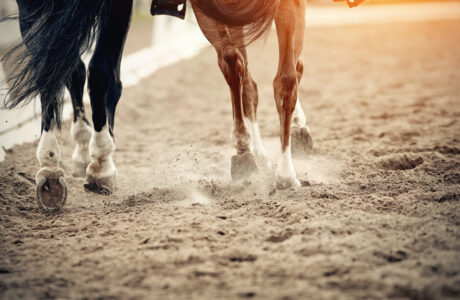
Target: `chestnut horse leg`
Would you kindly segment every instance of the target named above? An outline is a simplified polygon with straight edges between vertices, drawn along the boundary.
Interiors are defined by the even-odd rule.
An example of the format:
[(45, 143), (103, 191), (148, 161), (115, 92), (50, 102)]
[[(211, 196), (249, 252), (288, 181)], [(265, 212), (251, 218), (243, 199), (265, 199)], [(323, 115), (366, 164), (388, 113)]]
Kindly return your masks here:
[(255, 84), (252, 88), (248, 85), (252, 82), (247, 71), (247, 64), (245, 61), (245, 52), (236, 47), (232, 40), (232, 36), (237, 36), (243, 33), (235, 29), (230, 29), (220, 24), (216, 23), (199, 12), (195, 10), (197, 20), (205, 36), (209, 40), (216, 50), (218, 58), (218, 64), (230, 88), (233, 112), (233, 117), (232, 140), (237, 151), (236, 155), (232, 157), (231, 164), (231, 174), (233, 179), (239, 179), (247, 177), (254, 173), (258, 173), (258, 169), (255, 157), (251, 149), (251, 134), (244, 121), (245, 117), (249, 120), (255, 121), (255, 113), (254, 106), (249, 104), (249, 99), (245, 109), (243, 98), (245, 94), (245, 80), (248, 84), (246, 87), (246, 96), (250, 95), (254, 98)]
[(277, 187), (281, 189), (299, 185), (300, 184), (296, 176), (291, 157), (291, 120), (296, 106), (299, 80), (298, 75), (302, 69), (299, 60), (303, 45), (303, 37), (305, 26), (305, 1), (290, 1), (281, 1), (275, 21), (279, 44), (279, 64), (277, 74), (273, 83), (275, 100), (280, 122), (281, 151), (282, 153), (276, 171), (276, 177)]
[[(312, 151), (313, 145), (313, 141), (311, 135), (310, 130), (307, 125), (307, 120), (303, 110), (301, 106), (300, 100), (298, 97), (292, 117), (291, 126), (291, 133), (292, 155), (304, 155)], [(303, 62), (299, 57), (296, 68), (297, 72), (297, 81), (299, 85), (303, 74)], [(296, 40), (303, 44), (304, 30), (296, 30)]]
[(267, 152), (263, 144), (257, 120), (258, 93), (257, 86), (250, 73), (248, 69), (248, 62), (247, 55), (245, 46), (238, 49), (243, 56), (245, 72), (244, 71), (243, 88), (243, 96), (242, 94), (243, 104), (244, 120), (246, 125), (249, 129), (251, 137), (251, 143), (252, 149), (258, 161), (262, 165), (267, 165), (268, 161), (268, 157)]

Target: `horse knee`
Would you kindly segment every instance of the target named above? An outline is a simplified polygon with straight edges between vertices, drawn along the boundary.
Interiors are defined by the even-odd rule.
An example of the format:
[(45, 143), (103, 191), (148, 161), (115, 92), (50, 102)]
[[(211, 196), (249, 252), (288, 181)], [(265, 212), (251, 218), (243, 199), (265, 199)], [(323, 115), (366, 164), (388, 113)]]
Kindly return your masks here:
[(284, 72), (282, 73), (281, 74), (280, 79), (283, 89), (287, 92), (294, 90), (294, 89), (297, 84), (297, 77), (295, 73), (293, 72)]
[(236, 67), (236, 66), (240, 67), (243, 62), (244, 64), (244, 60), (243, 57), (240, 52), (236, 49), (234, 48), (230, 48), (232, 49), (227, 49), (223, 51), (222, 59), (231, 67)]
[(240, 52), (234, 48), (229, 49), (224, 49), (219, 56), (219, 65), (229, 85), (241, 84), (241, 80), (244, 75), (244, 58)]
[(273, 84), (275, 93), (281, 102), (280, 104), (284, 106), (289, 103), (289, 104), (293, 110), (294, 106), (290, 103), (290, 99), (296, 99), (297, 95), (296, 96), (297, 90), (296, 88), (297, 84), (297, 75), (295, 70), (291, 70), (289, 71), (282, 71), (278, 74), (274, 80)]

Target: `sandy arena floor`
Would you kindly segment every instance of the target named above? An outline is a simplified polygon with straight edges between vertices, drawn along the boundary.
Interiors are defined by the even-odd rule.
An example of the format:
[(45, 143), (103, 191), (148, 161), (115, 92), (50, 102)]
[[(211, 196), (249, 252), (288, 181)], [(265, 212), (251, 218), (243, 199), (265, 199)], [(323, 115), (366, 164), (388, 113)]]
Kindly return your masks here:
[[(118, 110), (115, 130), (117, 147), (115, 158), (119, 173), (119, 189), (110, 197), (87, 194), (83, 191), (83, 179), (71, 177), (71, 155), (73, 148), (67, 123), (59, 140), (64, 154), (63, 163), (70, 189), (68, 203), (61, 214), (43, 215), (34, 201), (34, 176), (38, 166), (35, 156), (37, 142), (14, 147), (0, 166), (0, 299), (61, 298), (120, 299), (158, 298), (201, 299), (230, 298), (287, 299), (460, 299), (460, 24), (460, 20), (410, 23), (316, 28), (307, 31), (303, 57), (305, 70), (300, 93), (315, 143), (313, 154), (294, 162), (302, 187), (280, 191), (273, 190), (270, 172), (245, 182), (232, 182), (230, 178), (230, 158), (233, 152), (229, 139), (231, 123), (230, 94), (217, 66), (214, 51), (210, 48), (197, 57), (163, 69), (133, 88), (125, 89)], [(278, 58), (276, 40), (272, 34), (266, 42), (250, 46), (250, 68), (259, 85), (260, 99), (259, 120), (265, 143), (273, 158), (277, 156), (279, 125), (272, 95), (272, 83)]]

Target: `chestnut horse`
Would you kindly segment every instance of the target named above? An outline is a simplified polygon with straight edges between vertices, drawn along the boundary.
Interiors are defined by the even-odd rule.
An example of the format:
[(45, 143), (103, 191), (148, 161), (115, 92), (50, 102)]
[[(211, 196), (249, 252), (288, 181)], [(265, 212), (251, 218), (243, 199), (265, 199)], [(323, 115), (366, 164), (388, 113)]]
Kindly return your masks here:
[(216, 8), (197, 2), (191, 1), (199, 25), (206, 37), (216, 50), (218, 58), (218, 64), (230, 88), (233, 111), (233, 121), (232, 138), (237, 153), (232, 158), (231, 173), (233, 178), (240, 178), (258, 171), (257, 165), (267, 163), (267, 154), (262, 142), (257, 121), (257, 112), (258, 98), (257, 87), (248, 69), (248, 61), (245, 45), (266, 30), (271, 23), (270, 19), (274, 17), (279, 46), (279, 59), (278, 70), (273, 82), (275, 102), (280, 122), (280, 137), (282, 154), (277, 164), (276, 175), (276, 186), (282, 189), (300, 185), (295, 172), (291, 157), (291, 148), (304, 152), (310, 151), (313, 145), (309, 129), (306, 124), (306, 119), (298, 98), (298, 90), (304, 67), (300, 56), (302, 51), (305, 27), (305, 12), (306, 0), (282, 0), (280, 1), (254, 1), (250, 4), (244, 1), (233, 1), (233, 10), (236, 15), (238, 11), (254, 9), (263, 3), (264, 7), (258, 7), (257, 13), (263, 14), (256, 27), (251, 27), (249, 31), (238, 23), (229, 21), (232, 27), (224, 25), (221, 20), (227, 21), (225, 16), (209, 17)]

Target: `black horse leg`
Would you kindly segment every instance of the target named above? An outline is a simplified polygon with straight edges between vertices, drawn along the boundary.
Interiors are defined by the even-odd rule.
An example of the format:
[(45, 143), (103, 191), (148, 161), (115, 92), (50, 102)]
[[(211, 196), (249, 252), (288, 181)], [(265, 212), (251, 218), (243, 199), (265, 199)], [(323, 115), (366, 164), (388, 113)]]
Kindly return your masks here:
[[(36, 174), (36, 197), (39, 207), (45, 211), (51, 211), (64, 206), (67, 198), (67, 185), (65, 179), (65, 171), (60, 167), (61, 159), (61, 151), (55, 135), (57, 114), (55, 113), (60, 110), (58, 106), (60, 102), (58, 93), (49, 92), (43, 87), (39, 92), (41, 107), (42, 120), (41, 125), (41, 137), (37, 148), (36, 155), (40, 165), (40, 168)], [(40, 16), (32, 14), (40, 5), (40, 1), (32, 1), (18, 0), (19, 14), (19, 21), (21, 34), (24, 38)], [(33, 51), (34, 47), (29, 43), (25, 42), (28, 51)], [(35, 18), (30, 16), (37, 16)]]
[(81, 118), (85, 123), (89, 124), (89, 123), (86, 117), (84, 108), (83, 99), (84, 86), (86, 79), (86, 68), (82, 60), (80, 60), (77, 66), (71, 76), (70, 80), (66, 84), (66, 86), (69, 91), (71, 97), (74, 115), (73, 122), (77, 122)]
[(124, 44), (129, 27), (131, 16), (133, 0), (115, 0), (112, 5), (108, 22), (101, 27), (95, 50), (89, 66), (89, 72), (88, 85), (93, 113), (92, 117), (94, 129), (90, 142), (89, 150), (91, 158), (91, 161), (87, 168), (85, 190), (105, 194), (111, 194), (115, 186), (116, 169), (112, 159), (112, 154), (115, 148), (113, 137), (113, 130), (115, 109), (121, 94), (122, 87), (120, 79), (120, 65)]
[(110, 83), (107, 92), (106, 107), (108, 115), (109, 131), (113, 137), (114, 124), (115, 120), (115, 115), (116, 107), (120, 98), (122, 90), (122, 84), (120, 80), (120, 61), (116, 67), (114, 79)]
[(88, 146), (91, 135), (91, 128), (85, 114), (85, 111), (83, 101), (83, 94), (86, 77), (86, 68), (81, 58), (77, 66), (71, 75), (70, 79), (66, 84), (66, 86), (69, 91), (71, 97), (74, 115), (71, 127), (71, 134), (76, 144), (72, 157), (74, 169), (73, 174), (76, 177), (85, 177), (86, 173), (86, 168), (90, 161)]

